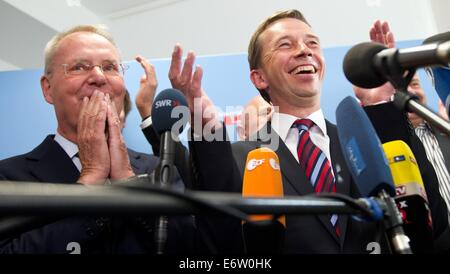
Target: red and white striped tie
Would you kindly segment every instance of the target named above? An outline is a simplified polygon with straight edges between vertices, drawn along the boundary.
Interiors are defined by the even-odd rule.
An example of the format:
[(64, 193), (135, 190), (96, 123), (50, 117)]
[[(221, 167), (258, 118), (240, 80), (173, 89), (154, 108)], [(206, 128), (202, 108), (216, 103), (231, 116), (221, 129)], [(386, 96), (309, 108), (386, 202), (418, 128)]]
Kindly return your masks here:
[[(327, 192), (336, 192), (336, 185), (334, 176), (332, 170), (331, 165), (324, 152), (311, 141), (309, 130), (314, 124), (314, 122), (308, 119), (299, 119), (294, 122), (293, 126), (299, 130), (299, 139), (297, 149), (297, 153), (300, 166), (311, 183), (316, 193)], [(333, 214), (330, 220), (338, 236), (340, 235), (340, 231), (338, 223), (338, 218), (337, 214)]]

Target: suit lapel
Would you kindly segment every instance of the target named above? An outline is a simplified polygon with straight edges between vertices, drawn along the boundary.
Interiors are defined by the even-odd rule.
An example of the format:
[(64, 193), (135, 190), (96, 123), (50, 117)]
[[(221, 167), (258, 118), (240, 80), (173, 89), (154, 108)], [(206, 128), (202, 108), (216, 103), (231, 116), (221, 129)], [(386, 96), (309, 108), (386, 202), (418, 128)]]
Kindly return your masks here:
[[(326, 121), (327, 129), (327, 134), (330, 138), (330, 152), (332, 160), (331, 160), (336, 181), (336, 191), (337, 193), (349, 196), (350, 194), (350, 187), (351, 177), (349, 172), (346, 166), (345, 160), (341, 149), (338, 137), (337, 132), (336, 126)], [(339, 215), (339, 223), (341, 232), (340, 241), (342, 247), (346, 235), (346, 231), (348, 222), (348, 215)]]
[(292, 154), (287, 147), (284, 142), (283, 143), (280, 138), (279, 148), (276, 152), (279, 158), (280, 162), (281, 171), (283, 176), (290, 185), (296, 190), (297, 194), (301, 195), (305, 195), (314, 194), (315, 192), (311, 184), (304, 173), (300, 168), (298, 163)]
[(79, 177), (79, 171), (63, 149), (58, 143), (54, 141), (54, 135), (48, 135), (46, 139), (27, 156), (27, 163), (31, 173), (41, 182), (60, 183), (75, 183)]

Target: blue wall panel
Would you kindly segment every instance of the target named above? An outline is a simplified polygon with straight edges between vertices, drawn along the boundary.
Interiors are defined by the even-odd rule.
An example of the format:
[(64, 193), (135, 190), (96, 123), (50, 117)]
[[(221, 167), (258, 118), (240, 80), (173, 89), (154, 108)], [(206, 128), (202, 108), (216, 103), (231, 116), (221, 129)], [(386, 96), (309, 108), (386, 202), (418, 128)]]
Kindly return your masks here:
[[(39, 79), (42, 73), (42, 69), (0, 72), (0, 119), (1, 123), (0, 144), (0, 159), (27, 152), (40, 143), (47, 134), (55, 133), (56, 127), (56, 120), (52, 106), (46, 103), (42, 95)], [(199, 57), (196, 62), (204, 68), (203, 87), (209, 96), (222, 111), (226, 111), (227, 107), (236, 107), (244, 104), (258, 93), (249, 80), (249, 70), (245, 53), (235, 55), (209, 56)], [(351, 86), (345, 78), (342, 71), (342, 60), (349, 47), (324, 48), (325, 59), (327, 64), (322, 99), (322, 106), (325, 115), (330, 121), (335, 122), (335, 110), (339, 102), (345, 97), (353, 94)], [(140, 120), (138, 112), (134, 107), (128, 118), (124, 133), (127, 144), (133, 149), (144, 152), (151, 152), (151, 148), (147, 143), (139, 128)], [(139, 79), (143, 72), (138, 62), (128, 61), (130, 67), (125, 76), (126, 85), (129, 90), (133, 101), (139, 85)], [(159, 84), (158, 91), (171, 87), (167, 77), (170, 61), (169, 59), (151, 60), (156, 69)], [(421, 71), (420, 76), (428, 97), (428, 102), (433, 109), (437, 109), (437, 97), (423, 71)], [(398, 43), (399, 48), (417, 45), (421, 41), (407, 41)], [(230, 126), (230, 139), (236, 140), (234, 128)]]

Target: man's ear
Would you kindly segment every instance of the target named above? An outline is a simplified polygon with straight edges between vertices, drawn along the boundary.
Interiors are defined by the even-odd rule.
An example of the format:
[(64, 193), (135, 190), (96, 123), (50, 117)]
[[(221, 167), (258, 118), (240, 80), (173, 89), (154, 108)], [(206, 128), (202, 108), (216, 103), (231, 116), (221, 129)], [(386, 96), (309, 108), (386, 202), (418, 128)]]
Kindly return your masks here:
[(264, 73), (259, 69), (252, 69), (250, 73), (250, 78), (255, 87), (260, 90), (265, 90), (268, 88), (268, 84), (265, 77)]
[(53, 104), (53, 99), (51, 90), (51, 86), (49, 78), (45, 75), (43, 75), (40, 80), (41, 88), (43, 95), (45, 99), (49, 104)]

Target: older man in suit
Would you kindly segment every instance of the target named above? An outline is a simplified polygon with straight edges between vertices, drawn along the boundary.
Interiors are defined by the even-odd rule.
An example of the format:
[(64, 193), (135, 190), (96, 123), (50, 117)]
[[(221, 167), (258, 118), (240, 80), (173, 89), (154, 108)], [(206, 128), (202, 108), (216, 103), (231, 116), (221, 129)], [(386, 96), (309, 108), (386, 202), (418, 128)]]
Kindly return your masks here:
[[(441, 132), (422, 118), (413, 113), (409, 113), (409, 118), (414, 128), (417, 135), (424, 145), (426, 151), (427, 157), (434, 167), (439, 181), (439, 189), (442, 196), (446, 202), (448, 207), (450, 207), (450, 174), (449, 176), (450, 168), (450, 139), (445, 134)], [(427, 98), (420, 82), (418, 75), (415, 75), (408, 86), (408, 91), (417, 96), (422, 104), (427, 104)]]
[[(28, 153), (0, 161), (0, 180), (60, 183), (77, 183), (85, 185), (101, 185), (111, 182), (124, 180), (138, 174), (147, 173), (156, 166), (156, 157), (128, 151), (121, 133), (122, 126), (119, 117), (119, 111), (123, 109), (125, 90), (123, 75), (124, 70), (118, 50), (113, 39), (105, 29), (92, 25), (82, 25), (58, 34), (47, 44), (45, 51), (45, 70), (41, 80), (42, 91), (46, 101), (54, 106), (57, 122), (57, 129), (55, 134), (48, 135), (40, 145)], [(0, 251), (6, 253), (67, 253), (71, 250), (69, 244), (74, 242), (79, 245), (81, 253), (151, 253), (155, 251), (152, 219), (130, 218), (117, 219), (106, 216), (104, 217), (78, 217), (55, 220), (30, 231), (16, 235), (9, 239), (3, 239), (0, 243)], [(173, 225), (169, 224), (169, 235), (165, 252), (189, 252), (193, 233), (192, 218), (179, 218)]]

